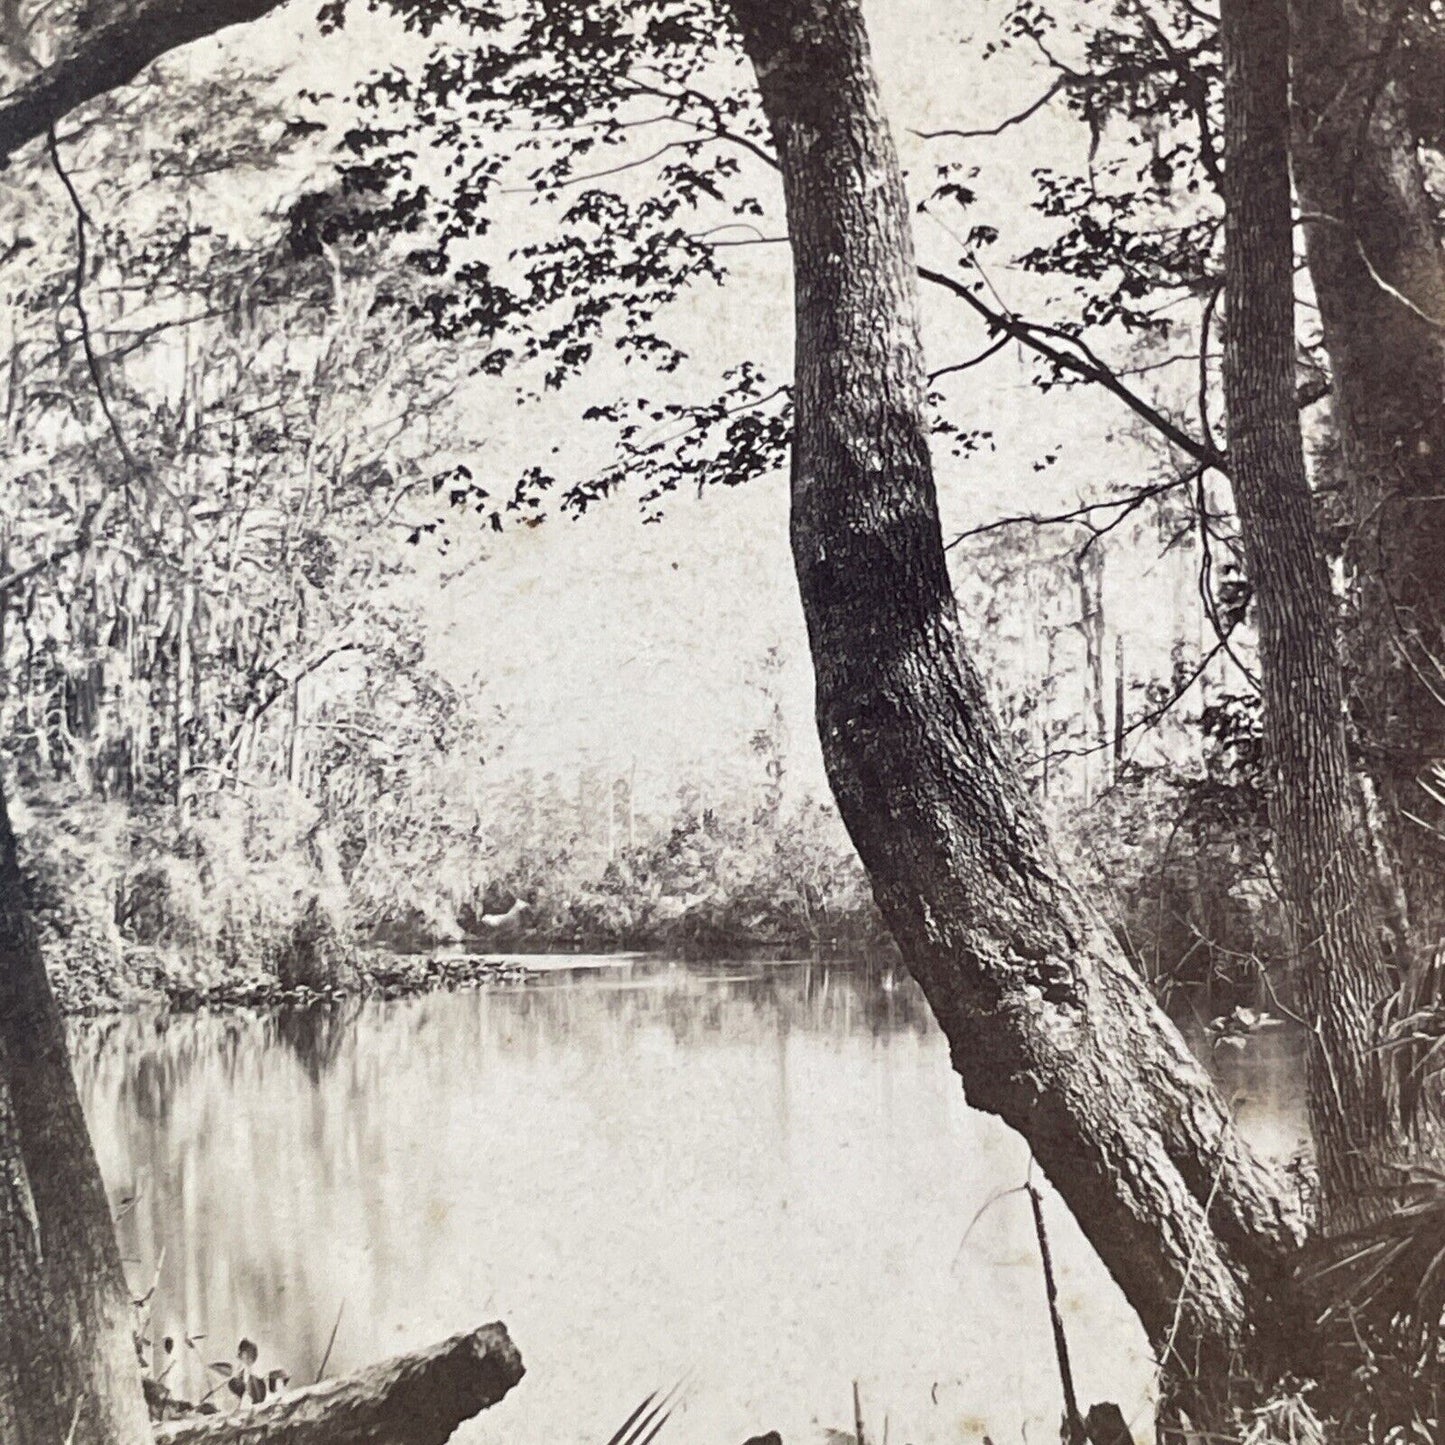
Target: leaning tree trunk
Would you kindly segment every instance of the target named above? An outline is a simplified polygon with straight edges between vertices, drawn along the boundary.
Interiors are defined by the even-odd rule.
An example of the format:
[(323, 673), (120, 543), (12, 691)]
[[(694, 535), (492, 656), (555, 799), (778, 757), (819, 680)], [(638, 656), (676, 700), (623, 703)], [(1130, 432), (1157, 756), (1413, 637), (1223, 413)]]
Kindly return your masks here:
[(1433, 765), (1445, 763), (1445, 405), (1445, 272), (1435, 203), (1428, 192), (1402, 89), (1392, 77), (1404, 7), (1381, 0), (1293, 0), (1294, 117), (1292, 153), (1311, 273), (1333, 376), (1333, 416), (1338, 445), (1337, 518), (1352, 603), (1346, 633), (1347, 682), (1358, 745), (1378, 795), (1384, 830), (1394, 856), (1414, 942), (1429, 953), (1445, 934), (1445, 809), (1431, 784)]
[(1395, 990), (1394, 968), (1386, 955), (1380, 905), (1385, 895), (1351, 769), (1331, 578), (1316, 526), (1296, 399), (1293, 229), (1289, 167), (1289, 0), (1222, 0), (1221, 39), (1225, 71), (1225, 381), (1232, 481), (1258, 617), (1271, 817), (1285, 900), (1291, 915), (1301, 995), (1315, 1030), (1310, 1056), (1310, 1115), (1319, 1170), (1322, 1213), (1326, 1228), (1355, 1226), (1388, 1207), (1388, 1162), (1399, 1157), (1400, 1129), (1377, 1035), (1382, 1006)]
[(8, 814), (0, 796), (0, 1439), (7, 1445), (149, 1445), (151, 1434), (132, 1333), (131, 1314), (109, 1208), (74, 1085), (58, 1011), (45, 973), (25, 894)]
[(929, 452), (908, 207), (892, 142), (882, 118), (858, 0), (732, 0), (778, 149), (788, 211), (796, 284), (796, 415), (792, 467), (792, 541), (816, 673), (817, 720), (831, 786), (885, 916), (944, 1033), (970, 1102), (1001, 1116), (1024, 1136), (1171, 1367), (1202, 1382), (1196, 1410), (1240, 1350), (1260, 1358), (1255, 1305), (1268, 1296), (1295, 1241), (1294, 1224), (1269, 1178), (1240, 1140), (1216, 1091), (1127, 963), (1102, 920), (1062, 873), (988, 706), (982, 680), (966, 651), (945, 560)]

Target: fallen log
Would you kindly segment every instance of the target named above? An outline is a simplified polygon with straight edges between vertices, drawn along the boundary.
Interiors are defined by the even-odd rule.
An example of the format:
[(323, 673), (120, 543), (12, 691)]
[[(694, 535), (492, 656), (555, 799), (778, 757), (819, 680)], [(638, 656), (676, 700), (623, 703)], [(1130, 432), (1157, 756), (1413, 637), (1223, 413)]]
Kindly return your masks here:
[(160, 1425), (155, 1430), (156, 1445), (444, 1445), (461, 1423), (501, 1400), (522, 1377), (525, 1367), (503, 1324), (493, 1323), (414, 1352), (371, 1365), (357, 1372), (286, 1393), (262, 1405)]

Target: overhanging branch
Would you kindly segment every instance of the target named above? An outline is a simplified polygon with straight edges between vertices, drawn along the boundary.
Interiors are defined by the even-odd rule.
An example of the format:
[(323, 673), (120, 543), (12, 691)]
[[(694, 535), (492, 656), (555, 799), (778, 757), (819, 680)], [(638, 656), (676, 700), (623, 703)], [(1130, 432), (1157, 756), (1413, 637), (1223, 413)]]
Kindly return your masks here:
[(920, 278), (951, 292), (977, 312), (995, 333), (1001, 333), (1021, 342), (1053, 364), (1059, 370), (1104, 388), (1194, 461), (1226, 471), (1225, 458), (1174, 423), (1156, 407), (1129, 387), (1079, 340), (1055, 329), (1026, 321), (989, 305), (965, 283), (921, 265), (917, 270)]
[(257, 20), (279, 6), (280, 0), (139, 0), (80, 36), (57, 60), (0, 99), (0, 166), (26, 143), (39, 138), (80, 105), (133, 81), (148, 65), (169, 52), (234, 25)]

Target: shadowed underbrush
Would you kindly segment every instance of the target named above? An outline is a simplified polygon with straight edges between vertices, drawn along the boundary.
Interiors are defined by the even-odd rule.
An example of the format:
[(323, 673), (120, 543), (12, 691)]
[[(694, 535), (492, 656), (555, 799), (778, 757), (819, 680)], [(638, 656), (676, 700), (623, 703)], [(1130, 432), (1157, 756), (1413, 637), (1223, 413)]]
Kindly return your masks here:
[(458, 979), (416, 954), (465, 940), (479, 952), (647, 949), (691, 957), (855, 951), (887, 946), (866, 885), (831, 810), (810, 800), (793, 807), (713, 809), (682, 802), (664, 822), (637, 821), (634, 841), (607, 854), (583, 829), (532, 826), (530, 841), (498, 828), (360, 835), (291, 789), (278, 787), (207, 795), (181, 816), (172, 805), (97, 800), (59, 792), (24, 810), (22, 836), (45, 953), (62, 1006), (83, 1013), (165, 997), (175, 1004), (264, 1002), (280, 997), (355, 991), (408, 992)]

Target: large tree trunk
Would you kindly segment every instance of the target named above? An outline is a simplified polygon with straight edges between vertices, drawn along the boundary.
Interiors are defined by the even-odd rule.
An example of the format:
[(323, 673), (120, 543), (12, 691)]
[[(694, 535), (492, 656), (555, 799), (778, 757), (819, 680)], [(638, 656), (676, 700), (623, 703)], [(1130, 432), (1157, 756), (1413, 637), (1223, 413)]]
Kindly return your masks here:
[(1351, 594), (1345, 658), (1357, 743), (1374, 782), (1416, 945), (1430, 951), (1445, 931), (1445, 809), (1421, 783), (1445, 757), (1445, 416), (1445, 275), (1436, 220), (1400, 86), (1390, 78), (1403, 9), (1391, 0), (1293, 0), (1294, 116), (1292, 152), (1311, 272), (1333, 374), (1333, 414), (1339, 448), (1338, 523)]
[(1308, 483), (1296, 395), (1292, 217), (1289, 168), (1289, 0), (1222, 0), (1221, 34), (1225, 73), (1225, 378), (1232, 480), (1258, 616), (1272, 825), (1306, 1013), (1316, 1026), (1310, 1057), (1310, 1108), (1325, 1226), (1354, 1226), (1388, 1206), (1386, 1165), (1399, 1154), (1400, 1133), (1377, 1036), (1382, 1007), (1397, 986), (1380, 925), (1383, 888), (1349, 758), (1333, 590)]
[(75, 1088), (59, 1017), (31, 921), (7, 811), (0, 796), (0, 1439), (7, 1445), (149, 1445), (151, 1435), (133, 1339), (131, 1313), (108, 1204)]
[(782, 165), (795, 270), (797, 344), (792, 496), (792, 542), (816, 671), (817, 717), (830, 783), (886, 918), (946, 1037), (969, 1100), (1018, 1128), (1135, 1309), (1166, 1363), (1212, 1384), (1239, 1350), (1260, 1356), (1254, 1307), (1272, 1292), (1297, 1235), (1271, 1180), (1241, 1142), (1217, 1093), (1121, 954), (1101, 919), (1062, 873), (986, 701), (984, 685), (965, 649), (945, 560), (929, 454), (908, 208), (891, 139), (881, 116), (858, 0), (733, 0)]

